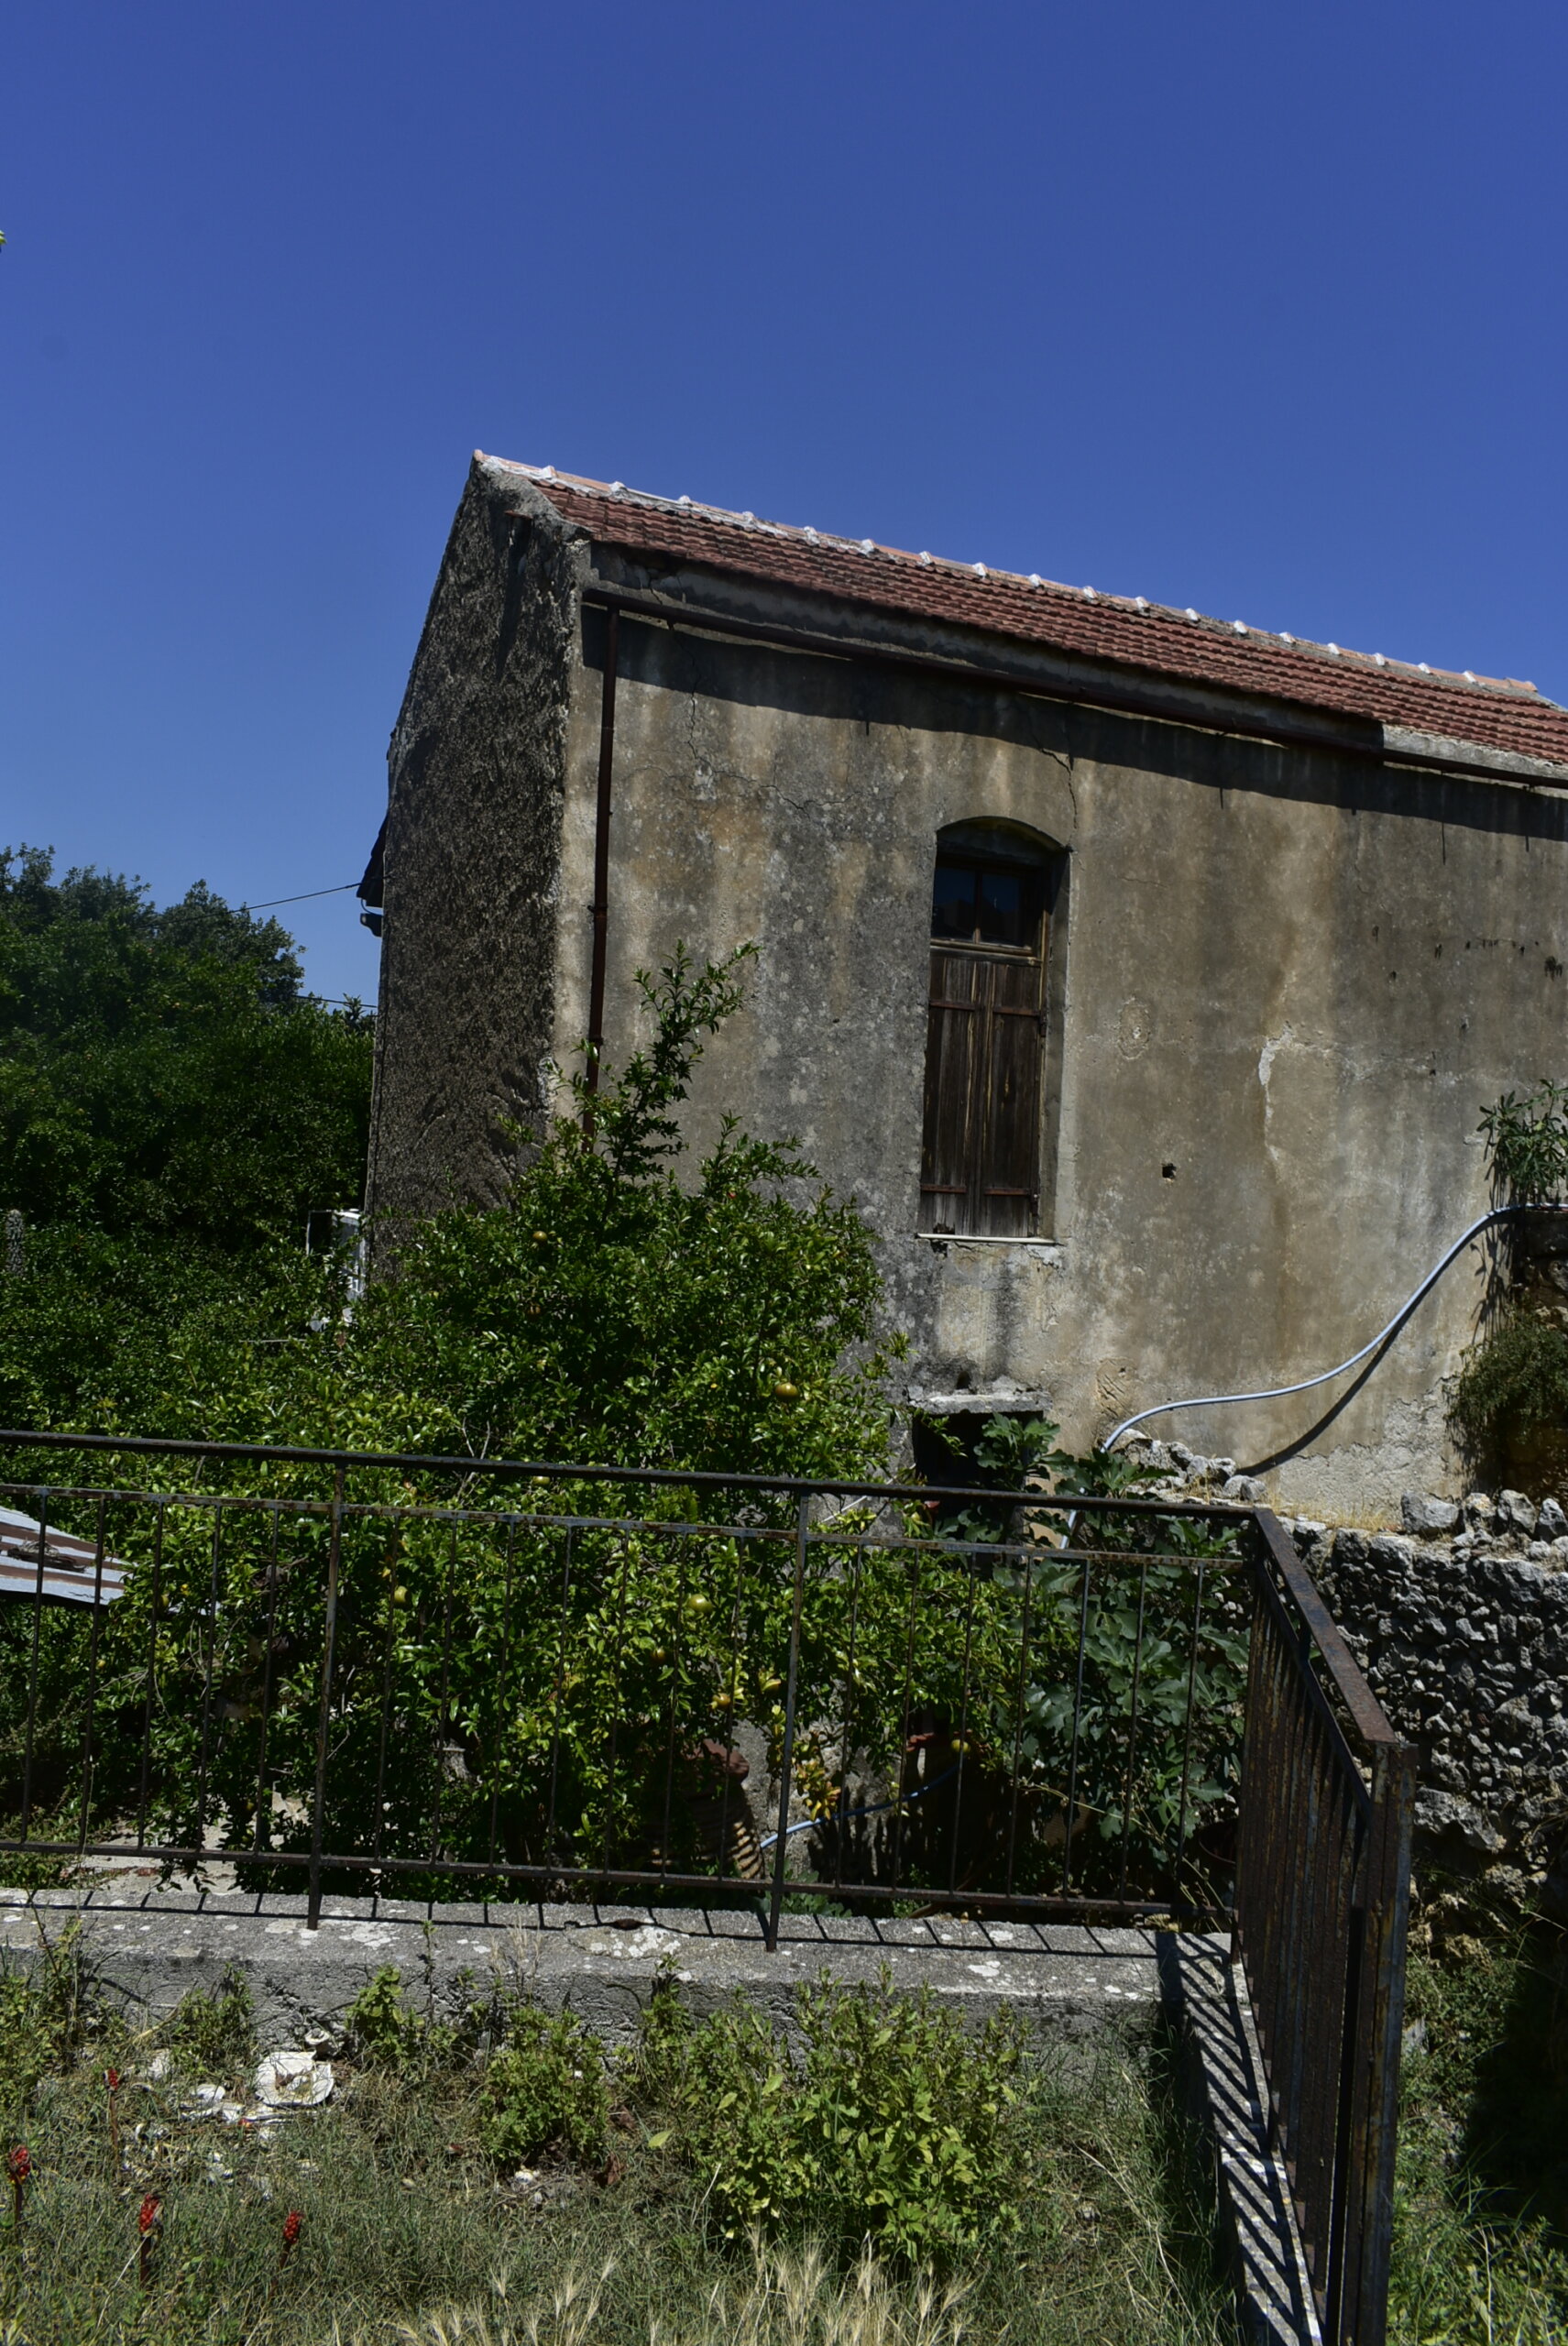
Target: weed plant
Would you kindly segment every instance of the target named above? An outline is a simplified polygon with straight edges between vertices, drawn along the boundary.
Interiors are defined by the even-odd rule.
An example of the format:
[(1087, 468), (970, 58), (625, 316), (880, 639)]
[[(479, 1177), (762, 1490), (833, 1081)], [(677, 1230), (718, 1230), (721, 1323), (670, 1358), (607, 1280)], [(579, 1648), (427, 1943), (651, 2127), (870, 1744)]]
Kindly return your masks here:
[(606, 2059), (601, 2043), (566, 2010), (551, 2016), (533, 2004), (516, 2008), (506, 2037), (487, 2065), (481, 2096), (480, 2141), (487, 2153), (500, 2165), (513, 2165), (555, 2148), (579, 2161), (592, 2163), (604, 2157), (609, 2113)]
[(1543, 1202), (1560, 1199), (1568, 1178), (1568, 1086), (1543, 1078), (1533, 1090), (1520, 1096), (1510, 1091), (1482, 1113), (1479, 1129), (1485, 1136), (1490, 1168), (1498, 1189), (1518, 1202)]
[(819, 1986), (798, 1996), (798, 2057), (751, 2007), (740, 2003), (694, 2025), (667, 1976), (657, 1985), (626, 2075), (640, 2097), (668, 2120), (659, 2141), (674, 2140), (702, 2178), (726, 2237), (807, 2222), (846, 2253), (866, 2236), (880, 2249), (922, 2264), (1010, 2236), (1021, 2221), (1014, 2182), (1021, 2152), (1021, 2035), (1014, 2023), (998, 2016), (974, 2039), (929, 2001)]
[(193, 1990), (181, 2001), (166, 2032), (166, 2042), (177, 2069), (189, 2077), (237, 2085), (254, 2070), (259, 2050), (255, 2034), (253, 2000), (243, 1976), (231, 1968), (214, 1991)]
[(1479, 1460), (1496, 1456), (1509, 1431), (1528, 1438), (1541, 1430), (1568, 1424), (1568, 1331), (1530, 1310), (1515, 1308), (1467, 1354), (1454, 1385), (1449, 1409), (1449, 1422), (1468, 1454)]

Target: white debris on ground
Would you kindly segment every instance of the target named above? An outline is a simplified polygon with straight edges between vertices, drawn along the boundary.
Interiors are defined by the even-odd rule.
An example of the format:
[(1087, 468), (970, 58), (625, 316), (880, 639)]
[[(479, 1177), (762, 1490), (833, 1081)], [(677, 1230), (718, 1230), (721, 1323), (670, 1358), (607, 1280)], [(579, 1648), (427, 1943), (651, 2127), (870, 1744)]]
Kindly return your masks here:
[[(194, 2084), (184, 2111), (190, 2117), (220, 2119), (225, 2124), (272, 2128), (291, 2110), (319, 2106), (331, 2097), (335, 2084), (332, 2066), (308, 2051), (281, 2050), (266, 2055), (256, 2069), (252, 2082), (254, 2101), (245, 2101), (232, 2095), (222, 2085), (205, 2081)], [(146, 2074), (149, 2081), (160, 2080), (169, 2075), (170, 2056), (165, 2053), (155, 2056)]]
[(254, 2074), (253, 2088), (260, 2102), (274, 2110), (319, 2105), (332, 2095), (334, 2081), (332, 2065), (309, 2050), (303, 2052), (282, 2050), (265, 2055)]

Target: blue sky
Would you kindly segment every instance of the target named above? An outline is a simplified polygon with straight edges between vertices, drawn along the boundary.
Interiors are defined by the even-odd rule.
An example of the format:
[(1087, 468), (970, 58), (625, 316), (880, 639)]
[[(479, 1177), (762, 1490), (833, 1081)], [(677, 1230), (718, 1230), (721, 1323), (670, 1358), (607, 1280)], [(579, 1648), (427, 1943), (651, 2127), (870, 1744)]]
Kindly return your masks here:
[[(211, 5), (14, 0), (0, 67), (0, 838), (144, 875), (162, 901), (198, 879), (253, 903), (356, 878), (382, 811), (384, 747), (472, 448), (1165, 601), (1398, 656), (1527, 677), (1568, 700), (1563, 102), (1568, 10), (1517, 6), (1026, 5), (532, 6), (465, 0)], [(374, 949), (345, 896), (289, 908), (320, 991), (374, 992)]]

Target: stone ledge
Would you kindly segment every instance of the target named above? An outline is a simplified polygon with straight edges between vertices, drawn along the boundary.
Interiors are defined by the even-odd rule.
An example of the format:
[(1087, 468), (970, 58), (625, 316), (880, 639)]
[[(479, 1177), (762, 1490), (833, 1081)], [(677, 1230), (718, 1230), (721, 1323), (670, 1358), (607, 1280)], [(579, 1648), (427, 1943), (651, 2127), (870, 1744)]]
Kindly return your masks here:
[(1026, 2013), (1044, 2033), (1070, 2040), (1113, 2025), (1123, 2031), (1150, 2026), (1161, 2008), (1155, 1932), (1063, 1925), (784, 1916), (778, 1952), (768, 1955), (756, 1913), (540, 1904), (438, 1905), (373, 1898), (324, 1900), (319, 1930), (307, 1928), (303, 1897), (161, 1889), (122, 1879), (82, 1892), (0, 1891), (0, 1954), (28, 1960), (47, 1935), (80, 1924), (84, 1952), (105, 1991), (126, 2009), (156, 2020), (193, 1987), (209, 1988), (233, 1962), (247, 1976), (262, 2033), (286, 2038), (310, 2027), (335, 2028), (369, 1976), (381, 1966), (397, 1965), (409, 1990), (452, 2010), (493, 1983), (526, 1988), (549, 2006), (569, 2004), (610, 2042), (630, 2036), (661, 1962), (668, 1960), (699, 2012), (741, 1990), (780, 2023), (789, 2023), (795, 1987), (826, 1972), (841, 1982), (876, 1982), (885, 1967), (895, 1990), (926, 1987), (977, 2026), (1005, 2003)]

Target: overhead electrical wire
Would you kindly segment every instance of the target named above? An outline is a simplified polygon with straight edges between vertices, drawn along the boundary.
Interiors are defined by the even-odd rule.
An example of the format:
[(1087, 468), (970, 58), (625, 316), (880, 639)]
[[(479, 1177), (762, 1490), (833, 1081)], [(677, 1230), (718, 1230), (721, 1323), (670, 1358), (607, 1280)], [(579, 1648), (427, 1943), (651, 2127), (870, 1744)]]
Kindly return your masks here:
[(313, 899), (339, 893), (346, 893), (356, 890), (360, 882), (347, 882), (336, 887), (303, 893), (300, 894), (274, 900), (267, 900), (259, 904), (241, 903), (238, 910), (252, 912)]

